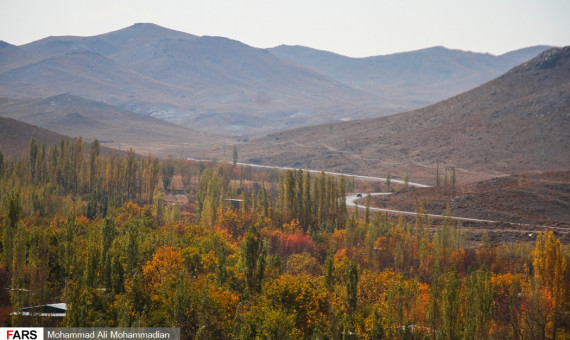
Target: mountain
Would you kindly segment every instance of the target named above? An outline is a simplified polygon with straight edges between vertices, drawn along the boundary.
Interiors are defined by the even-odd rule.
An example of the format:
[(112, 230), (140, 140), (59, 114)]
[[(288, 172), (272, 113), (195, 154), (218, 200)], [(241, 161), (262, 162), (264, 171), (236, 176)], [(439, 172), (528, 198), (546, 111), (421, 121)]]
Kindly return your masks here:
[(188, 126), (209, 131), (246, 134), (256, 131), (256, 126), (265, 131), (316, 123), (344, 117), (349, 110), (357, 117), (360, 111), (372, 111), (366, 106), (376, 101), (375, 97), (311, 71), (283, 61), (264, 50), (251, 47), (234, 40), (217, 37), (199, 37), (149, 24), (137, 24), (118, 31), (92, 37), (51, 37), (16, 48), (25, 55), (16, 63), (4, 64), (4, 57), (0, 63), (0, 95), (11, 98), (44, 97), (67, 93), (115, 105), (122, 108), (163, 118)]
[[(70, 137), (46, 129), (13, 119), (4, 117), (0, 117), (0, 130), (4, 133), (0, 133), (0, 150), (5, 158), (10, 159), (16, 159), (25, 155), (29, 152), (31, 138), (33, 138), (47, 146), (59, 144), (62, 139)], [(122, 151), (104, 146), (100, 146), (101, 153), (105, 155), (125, 153)], [(88, 141), (86, 151), (88, 152), (90, 143)], [(0, 102), (5, 101), (1, 97)]]
[(41, 99), (0, 100), (0, 116), (11, 118), (71, 137), (81, 137), (87, 141), (97, 139), (103, 144), (122, 149), (133, 147), (138, 152), (142, 154), (149, 152), (167, 154), (171, 152), (183, 157), (185, 147), (203, 148), (203, 145), (211, 145), (223, 143), (224, 139), (218, 136), (192, 130), (155, 118), (119, 109), (111, 105), (67, 94)]
[(393, 105), (398, 105), (402, 108), (414, 108), (439, 101), (473, 88), (501, 75), (511, 68), (536, 56), (548, 48), (547, 46), (537, 46), (510, 52), (500, 56), (449, 49), (442, 47), (435, 47), (409, 52), (363, 58), (351, 58), (325, 51), (317, 50), (301, 46), (290, 46), (282, 45), (268, 50), (274, 55), (324, 75), (353, 87), (384, 98), (391, 98)]
[[(381, 57), (354, 59), (304, 48), (278, 48), (267, 50), (255, 48), (234, 40), (221, 37), (197, 36), (150, 24), (137, 24), (117, 31), (90, 37), (63, 36), (46, 38), (26, 45), (14, 46), (6, 43), (0, 44), (0, 96), (15, 99), (50, 97), (64, 93), (110, 104), (122, 109), (156, 117), (197, 130), (250, 137), (296, 127), (386, 115), (421, 106), (449, 96), (493, 78), (487, 69), (495, 69), (495, 57), (437, 48)], [(515, 65), (525, 52), (515, 51), (502, 59), (505, 70)], [(297, 54), (306, 54), (306, 57), (292, 58)], [(528, 50), (528, 56), (536, 50)]]
[(64, 136), (45, 129), (16, 120), (10, 118), (0, 117), (0, 139), (0, 150), (5, 158), (14, 159), (21, 156), (28, 151), (31, 138), (33, 138), (47, 145), (52, 145), (58, 143)]
[(441, 162), (440, 173), (455, 166), (458, 178), (486, 178), (500, 174), (547, 170), (565, 170), (570, 168), (570, 67), (570, 47), (548, 49), (535, 58), (514, 68), (503, 75), (479, 87), (449, 99), (421, 109), (385, 117), (302, 128), (273, 134), (240, 146), (241, 159), (250, 162), (318, 169), (325, 169), (382, 176), (389, 172), (400, 174), (409, 173), (412, 179), (433, 183), (436, 172), (436, 162)]

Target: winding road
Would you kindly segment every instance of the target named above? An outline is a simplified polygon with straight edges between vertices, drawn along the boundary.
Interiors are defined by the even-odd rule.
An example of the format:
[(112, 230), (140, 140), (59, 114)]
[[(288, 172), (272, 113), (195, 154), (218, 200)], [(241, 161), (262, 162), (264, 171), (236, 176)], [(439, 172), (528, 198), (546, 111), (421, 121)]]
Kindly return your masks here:
[[(320, 173), (324, 171), (296, 168), (264, 165), (249, 163), (236, 162), (236, 165), (267, 169), (294, 170), (303, 170), (312, 173)], [(330, 175), (352, 177), (356, 179), (374, 181), (385, 182), (387, 178), (350, 174), (335, 172), (325, 171), (323, 172)], [(366, 206), (358, 203), (358, 200), (362, 199), (366, 194), (361, 194), (363, 197), (358, 197), (358, 193), (354, 193), (346, 196), (346, 203), (347, 207), (354, 207), (365, 210)], [(418, 214), (413, 211), (405, 211), (381, 208), (369, 207), (370, 211), (375, 211), (398, 215), (414, 216)], [(498, 223), (498, 221), (451, 216), (452, 220), (472, 222), (491, 223)], [(431, 187), (428, 185), (412, 182), (408, 182), (407, 185), (411, 187), (424, 188)], [(425, 215), (431, 218), (443, 219), (446, 216), (434, 214), (427, 214)], [(371, 196), (386, 196), (392, 193), (370, 193)], [(188, 160), (195, 161), (210, 162), (211, 160), (188, 158)], [(401, 180), (391, 179), (391, 183), (405, 184), (405, 182)], [(233, 164), (232, 162), (228, 162), (226, 163)]]
[[(407, 215), (415, 216), (418, 214), (415, 212), (405, 211), (373, 207), (369, 207), (369, 211), (374, 211), (400, 215)], [(365, 195), (361, 195), (364, 197), (358, 197), (357, 194), (351, 194), (346, 197), (346, 203), (347, 207), (351, 206), (355, 206), (360, 209), (366, 209), (366, 206), (360, 204), (356, 201), (365, 198)], [(453, 220), (471, 222), (494, 223), (498, 223), (498, 221), (486, 220), (470, 218), (451, 216), (450, 218)], [(443, 219), (446, 216), (434, 214), (424, 214), (431, 218)], [(387, 196), (392, 193), (370, 193), (371, 196)]]
[[(236, 165), (267, 169), (294, 170), (303, 170), (312, 173), (321, 173), (322, 171), (298, 168), (263, 165), (248, 163), (237, 162)], [(356, 179), (373, 181), (386, 182), (386, 178), (370, 176), (358, 175), (337, 172), (323, 171), (327, 174), (338, 176), (353, 177)], [(358, 203), (358, 201), (364, 198), (368, 194), (364, 193), (361, 194), (362, 197), (358, 197), (358, 193), (353, 193), (346, 196), (346, 203), (347, 207), (356, 207), (359, 209), (366, 209), (366, 206)], [(415, 216), (418, 214), (414, 211), (405, 211), (372, 207), (368, 207), (372, 211), (382, 212), (395, 215)], [(462, 217), (454, 216), (450, 216), (451, 219), (457, 221), (475, 222), (482, 223), (501, 223), (501, 221), (488, 220)], [(427, 188), (432, 186), (413, 182), (408, 182), (407, 185), (411, 187), (423, 188)], [(442, 219), (447, 217), (443, 215), (431, 214), (424, 214), (428, 217), (438, 219)], [(557, 230), (568, 231), (568, 228), (560, 227), (554, 227), (544, 226), (544, 228)], [(210, 162), (213, 160), (188, 158), (188, 160), (202, 162)], [(371, 196), (386, 196), (392, 193), (370, 193)], [(406, 184), (401, 180), (391, 179), (391, 183)], [(519, 225), (528, 225), (526, 224), (516, 223)], [(227, 162), (225, 163), (234, 164), (231, 162)]]

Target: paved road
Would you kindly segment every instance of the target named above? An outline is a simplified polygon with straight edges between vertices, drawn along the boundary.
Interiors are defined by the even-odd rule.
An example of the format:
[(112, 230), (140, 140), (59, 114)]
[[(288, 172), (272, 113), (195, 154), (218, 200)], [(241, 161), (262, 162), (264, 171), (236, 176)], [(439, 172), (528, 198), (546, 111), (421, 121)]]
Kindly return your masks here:
[[(353, 207), (355, 206), (360, 209), (366, 209), (366, 206), (358, 203), (358, 200), (365, 199), (366, 194), (362, 194), (362, 198), (357, 196), (359, 194), (352, 194), (347, 196), (346, 197), (346, 203), (347, 207)], [(418, 214), (416, 212), (404, 211), (389, 209), (370, 207), (370, 211), (386, 212), (387, 213), (399, 215), (408, 215), (415, 216)], [(486, 220), (470, 218), (451, 216), (451, 219), (454, 220), (472, 222), (496, 223), (499, 221)], [(433, 218), (442, 219), (446, 216), (434, 214), (424, 214), (427, 216)], [(371, 193), (371, 196), (386, 196), (390, 195), (390, 193)]]
[[(244, 166), (267, 169), (294, 170), (304, 170), (313, 173), (320, 173), (323, 171), (288, 167), (281, 167), (237, 162), (236, 165)], [(326, 174), (339, 176), (352, 177), (356, 179), (385, 182), (386, 178), (350, 174), (335, 172), (331, 172), (325, 171)], [(358, 198), (356, 193), (346, 196), (346, 203), (347, 207), (354, 207), (355, 205), (359, 209), (366, 209), (365, 205), (358, 204), (359, 196)], [(372, 211), (384, 212), (399, 215), (408, 215), (415, 216), (417, 212), (404, 211), (371, 207), (369, 209)], [(452, 220), (475, 222), (496, 223), (499, 221), (486, 220), (451, 216)], [(408, 186), (413, 187), (424, 188), (431, 187), (428, 185), (412, 182), (408, 182)], [(429, 214), (425, 214), (432, 218), (444, 219), (444, 215)], [(371, 193), (371, 196), (377, 196), (390, 195), (390, 193)], [(392, 183), (404, 184), (404, 181), (391, 179)], [(208, 162), (211, 160), (205, 160), (189, 158), (187, 160)], [(232, 164), (232, 162), (228, 162), (227, 163)], [(362, 194), (364, 197), (366, 194)]]
[[(320, 173), (323, 171), (298, 168), (263, 165), (249, 163), (245, 163), (237, 162), (236, 165), (267, 169), (293, 170), (302, 170), (307, 171), (311, 173)], [(342, 173), (336, 172), (324, 171), (326, 174), (339, 176), (343, 176), (363, 180), (367, 180), (385, 182), (387, 178), (359, 175)], [(413, 187), (425, 188), (431, 186), (427, 185), (413, 182), (408, 182), (408, 186)], [(209, 162), (212, 160), (197, 159), (191, 158), (187, 158), (187, 160)], [(392, 183), (404, 184), (403, 180), (390, 179)], [(232, 162), (225, 162), (232, 165)]]

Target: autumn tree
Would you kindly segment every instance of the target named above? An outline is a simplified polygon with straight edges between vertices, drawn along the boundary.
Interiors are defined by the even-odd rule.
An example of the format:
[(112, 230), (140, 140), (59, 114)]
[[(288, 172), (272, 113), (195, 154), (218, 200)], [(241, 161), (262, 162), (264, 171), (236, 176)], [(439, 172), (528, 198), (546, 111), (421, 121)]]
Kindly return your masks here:
[(3, 218), (4, 216), (2, 235), (2, 243), (4, 256), (3, 257), (4, 263), (7, 269), (13, 268), (12, 267), (14, 237), (22, 214), (22, 207), (19, 192), (12, 191), (3, 198)]
[(357, 305), (358, 283), (358, 279), (359, 273), (357, 264), (352, 261), (347, 269), (347, 275), (348, 279), (346, 284), (347, 300), (348, 312), (353, 314), (356, 310)]
[(464, 301), (463, 305), (464, 309), (463, 313), (464, 317), (464, 337), (468, 339), (485, 339), (489, 338), (489, 333), (493, 316), (493, 289), (491, 283), (491, 275), (487, 269), (483, 268), (472, 272), (466, 280)]
[(566, 335), (570, 335), (570, 322), (567, 321), (570, 314), (570, 266), (568, 256), (563, 254), (561, 244), (552, 231), (538, 233), (535, 248), (532, 253), (533, 257), (533, 264), (537, 289), (549, 295), (553, 303), (553, 313), (550, 325), (549, 333), (552, 338), (556, 338), (559, 327), (564, 326)]
[(460, 283), (457, 271), (453, 267), (447, 272), (444, 288), (442, 295), (442, 306), (443, 330), (445, 333), (445, 337), (451, 339), (456, 339), (460, 338), (461, 321), (460, 316), (460, 308), (461, 304), (460, 293)]
[(247, 292), (250, 294), (255, 294), (261, 291), (265, 268), (266, 256), (266, 251), (261, 237), (256, 227), (252, 226), (246, 233), (244, 236), (244, 240), (241, 249), (241, 254), (240, 254), (242, 269), (245, 277)]

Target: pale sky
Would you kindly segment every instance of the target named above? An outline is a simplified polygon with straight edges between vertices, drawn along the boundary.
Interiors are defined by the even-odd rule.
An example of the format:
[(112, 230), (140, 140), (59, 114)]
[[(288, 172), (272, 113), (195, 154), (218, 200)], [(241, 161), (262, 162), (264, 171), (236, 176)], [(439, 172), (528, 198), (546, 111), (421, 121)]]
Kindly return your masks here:
[(306, 46), (354, 57), (374, 56), (438, 46), (470, 51), (500, 54), (523, 47), (538, 45), (570, 46), (570, 0), (324, 0), (111, 0), (0, 0), (0, 39), (15, 45), (21, 45), (49, 36), (71, 35), (92, 36), (120, 29), (139, 22), (150, 22), (169, 28), (197, 35), (224, 36), (260, 48), (273, 47), (282, 44)]

